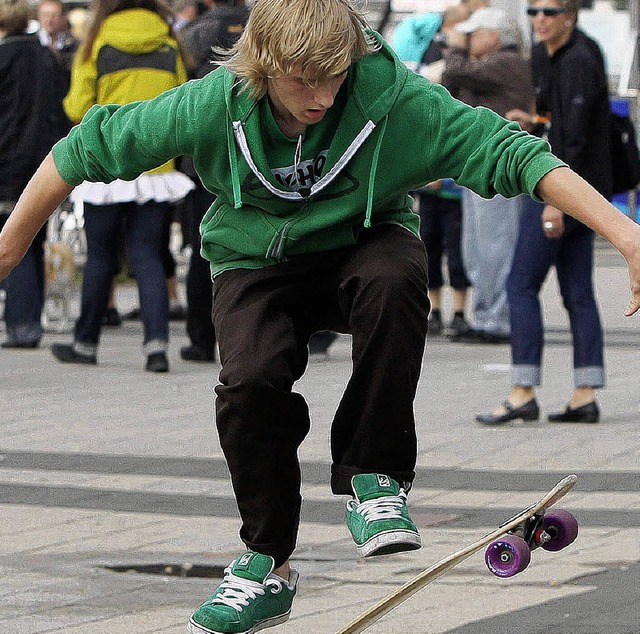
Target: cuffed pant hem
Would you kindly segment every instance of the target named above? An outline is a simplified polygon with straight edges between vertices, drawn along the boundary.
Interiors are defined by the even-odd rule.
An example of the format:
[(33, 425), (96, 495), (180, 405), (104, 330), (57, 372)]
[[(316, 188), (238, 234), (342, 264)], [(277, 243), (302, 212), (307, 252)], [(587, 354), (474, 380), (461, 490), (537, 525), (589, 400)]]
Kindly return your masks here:
[(512, 376), (511, 382), (512, 386), (527, 387), (535, 387), (541, 385), (541, 367), (534, 365), (513, 365), (511, 374)]
[(151, 340), (144, 344), (144, 351), (146, 355), (149, 355), (162, 352), (167, 353), (168, 343), (166, 340), (155, 339)]
[(74, 341), (73, 346), (73, 350), (77, 353), (86, 356), (96, 356), (98, 347), (96, 344), (85, 343), (76, 341)]
[(594, 388), (600, 388), (605, 386), (605, 377), (604, 368), (600, 366), (591, 366), (589, 367), (574, 368), (574, 386), (577, 388), (585, 387)]

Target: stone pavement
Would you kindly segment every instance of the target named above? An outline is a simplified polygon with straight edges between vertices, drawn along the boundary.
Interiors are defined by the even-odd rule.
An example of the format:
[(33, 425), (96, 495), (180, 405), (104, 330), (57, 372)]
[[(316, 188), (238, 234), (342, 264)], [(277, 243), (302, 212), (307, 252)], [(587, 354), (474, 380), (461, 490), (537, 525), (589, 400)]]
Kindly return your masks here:
[[(343, 520), (343, 500), (329, 494), (329, 423), (350, 371), (349, 337), (341, 337), (326, 358), (314, 359), (296, 388), (308, 398), (313, 428), (300, 451), (304, 472), (304, 503), (299, 545), (293, 560), (302, 577), (291, 621), (272, 631), (284, 634), (332, 634), (384, 595), (436, 561), (479, 537), (537, 498), (565, 473), (578, 473), (579, 484), (563, 505), (577, 515), (582, 529), (577, 542), (559, 554), (535, 551), (530, 569), (510, 580), (498, 580), (487, 571), (479, 553), (423, 590), (369, 630), (372, 634), (439, 633), (477, 634), (550, 632), (634, 634), (640, 633), (637, 592), (640, 575), (640, 531), (639, 422), (640, 322), (622, 316), (628, 297), (628, 280), (622, 259), (610, 247), (598, 243), (596, 281), (606, 331), (608, 388), (598, 395), (604, 418), (599, 425), (551, 425), (546, 422), (487, 429), (474, 424), (474, 414), (491, 409), (508, 390), (509, 347), (456, 344), (435, 338), (429, 341), (416, 408), (420, 447), (416, 482), (409, 503), (425, 543), (421, 551), (370, 560), (358, 560)], [(120, 329), (105, 329), (97, 368), (58, 365), (47, 349), (50, 342), (70, 339), (68, 334), (47, 333), (42, 349), (19, 352), (0, 349), (0, 632), (16, 634), (175, 634), (183, 632), (190, 612), (211, 593), (225, 565), (243, 549), (237, 535), (239, 524), (226, 469), (213, 426), (213, 392), (219, 366), (181, 362), (177, 350), (186, 343), (183, 323), (173, 323), (169, 375), (144, 373), (140, 324), (127, 321)], [(571, 391), (569, 332), (552, 277), (544, 289), (547, 336), (544, 385), (539, 394), (544, 414), (563, 407)], [(125, 311), (135, 303), (133, 288), (120, 288), (120, 304)]]

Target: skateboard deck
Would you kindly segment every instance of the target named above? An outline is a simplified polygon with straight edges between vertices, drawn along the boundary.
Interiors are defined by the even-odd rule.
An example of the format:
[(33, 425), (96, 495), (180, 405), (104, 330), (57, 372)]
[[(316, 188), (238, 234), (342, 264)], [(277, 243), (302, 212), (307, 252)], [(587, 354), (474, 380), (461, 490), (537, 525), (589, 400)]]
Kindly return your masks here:
[(577, 476), (570, 474), (557, 483), (550, 491), (537, 501), (473, 543), (437, 562), (391, 593), (360, 615), (347, 626), (339, 630), (336, 634), (357, 634), (363, 631), (424, 587), (483, 548), (489, 547), (485, 558), (487, 565), (496, 576), (509, 577), (523, 570), (528, 564), (531, 551), (538, 547), (553, 551), (561, 549), (573, 541), (577, 535), (577, 521), (566, 511), (558, 511), (545, 518), (546, 511), (573, 489), (577, 481)]

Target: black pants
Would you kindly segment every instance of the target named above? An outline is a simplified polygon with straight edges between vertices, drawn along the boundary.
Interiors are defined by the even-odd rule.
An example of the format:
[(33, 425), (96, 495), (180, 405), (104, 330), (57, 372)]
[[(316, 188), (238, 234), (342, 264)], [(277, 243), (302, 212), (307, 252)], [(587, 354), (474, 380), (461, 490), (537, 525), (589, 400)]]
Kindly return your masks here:
[(388, 225), (362, 232), (357, 246), (306, 256), (259, 270), (232, 270), (217, 276), (214, 285), (214, 319), (222, 365), (216, 403), (217, 425), (243, 524), (240, 535), (248, 548), (274, 557), (278, 566), (288, 559), (295, 547), (301, 504), (300, 487), (301, 479), (297, 450), (310, 428), (308, 408), (302, 395), (292, 392), (293, 384), (302, 376), (308, 361), (308, 341), (312, 333), (323, 329), (352, 334), (353, 371), (334, 418), (331, 431), (332, 491), (337, 494), (351, 494), (351, 477), (358, 473), (383, 472), (408, 487), (413, 479), (417, 451), (413, 403), (421, 369), (429, 309), (426, 254), (422, 241), (403, 228)]
[(214, 196), (198, 181), (195, 188), (188, 196), (189, 232), (192, 249), (186, 283), (187, 310), (186, 331), (192, 345), (211, 353), (215, 351), (216, 336), (212, 320), (212, 286), (210, 264), (200, 254), (201, 242), (199, 228), (201, 222), (205, 214), (214, 200)]

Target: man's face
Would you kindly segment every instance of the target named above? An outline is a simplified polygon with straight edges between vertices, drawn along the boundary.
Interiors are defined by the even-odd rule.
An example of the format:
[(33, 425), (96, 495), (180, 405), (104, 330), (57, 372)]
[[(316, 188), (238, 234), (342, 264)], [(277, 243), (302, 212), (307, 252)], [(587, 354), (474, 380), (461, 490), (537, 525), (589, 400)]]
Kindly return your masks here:
[(307, 125), (315, 124), (322, 120), (328, 110), (333, 104), (336, 96), (347, 75), (347, 70), (332, 76), (322, 82), (315, 84), (309, 84), (305, 82), (299, 67), (294, 67), (290, 74), (280, 77), (268, 79), (267, 88), (267, 93), (273, 107), (276, 120), (284, 133), (290, 136), (294, 136), (303, 132)]
[(46, 2), (41, 4), (38, 8), (37, 13), (37, 17), (42, 29), (51, 34), (55, 34), (62, 30), (64, 19), (63, 21), (62, 8), (56, 3), (50, 3)]
[[(565, 40), (571, 32), (573, 28), (573, 21), (570, 15), (562, 11), (560, 3), (556, 0), (535, 0), (530, 3), (530, 8), (537, 10), (535, 14), (530, 16), (531, 22), (537, 39), (542, 42), (551, 46)], [(544, 9), (556, 10), (559, 12), (549, 15), (544, 15)]]

